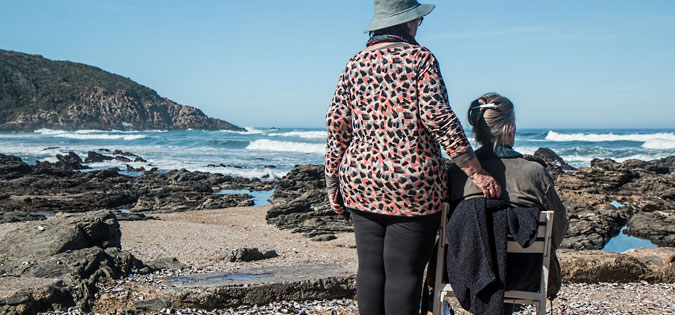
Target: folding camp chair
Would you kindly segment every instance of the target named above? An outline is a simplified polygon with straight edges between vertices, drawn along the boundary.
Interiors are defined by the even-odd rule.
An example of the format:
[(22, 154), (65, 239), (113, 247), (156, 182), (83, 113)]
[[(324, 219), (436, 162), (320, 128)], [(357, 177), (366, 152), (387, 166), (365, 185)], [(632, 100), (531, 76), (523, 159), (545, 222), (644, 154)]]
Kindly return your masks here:
[[(504, 303), (535, 305), (537, 309), (537, 314), (543, 315), (546, 314), (547, 291), (551, 248), (551, 239), (554, 211), (541, 211), (539, 219), (539, 227), (536, 241), (532, 245), (527, 248), (523, 248), (509, 235), (507, 246), (507, 253), (537, 253), (542, 255), (541, 279), (538, 291), (534, 292), (513, 290), (505, 292)], [(449, 204), (445, 203), (442, 209), (440, 235), (439, 245), (437, 251), (437, 257), (434, 288), (433, 307), (433, 315), (441, 315), (441, 308), (444, 301), (448, 298), (454, 296), (451, 285), (444, 282), (446, 256), (446, 252), (448, 243), (445, 237), (446, 224), (448, 219), (450, 208)]]

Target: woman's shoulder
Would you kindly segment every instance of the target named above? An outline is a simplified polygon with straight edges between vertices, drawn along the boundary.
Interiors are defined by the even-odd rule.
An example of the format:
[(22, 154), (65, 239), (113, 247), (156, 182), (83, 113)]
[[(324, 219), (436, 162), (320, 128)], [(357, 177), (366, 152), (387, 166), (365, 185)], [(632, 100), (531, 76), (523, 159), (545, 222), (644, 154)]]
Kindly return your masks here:
[(552, 182), (552, 178), (546, 168), (536, 160), (531, 160), (524, 157), (519, 158), (504, 159), (507, 168), (514, 170), (520, 175), (534, 180), (540, 181), (545, 184)]

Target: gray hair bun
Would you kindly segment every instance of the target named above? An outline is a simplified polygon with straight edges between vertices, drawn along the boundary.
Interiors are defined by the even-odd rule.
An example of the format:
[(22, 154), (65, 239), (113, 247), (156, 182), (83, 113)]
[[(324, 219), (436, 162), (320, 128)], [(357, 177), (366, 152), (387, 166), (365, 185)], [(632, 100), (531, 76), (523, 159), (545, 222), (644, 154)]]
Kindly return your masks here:
[(508, 126), (511, 122), (515, 123), (515, 116), (513, 103), (507, 98), (495, 93), (487, 93), (472, 102), (468, 110), (468, 118), (475, 136), (475, 140), (483, 146), (494, 147), (503, 139)]

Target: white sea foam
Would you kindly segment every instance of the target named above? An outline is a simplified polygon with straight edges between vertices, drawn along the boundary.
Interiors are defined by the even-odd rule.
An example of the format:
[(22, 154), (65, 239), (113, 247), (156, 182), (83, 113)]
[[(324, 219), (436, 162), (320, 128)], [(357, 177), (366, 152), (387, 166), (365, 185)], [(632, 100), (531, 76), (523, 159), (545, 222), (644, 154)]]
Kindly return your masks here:
[(32, 163), (35, 161), (26, 159), (27, 156), (38, 159), (42, 161), (46, 161), (53, 162), (57, 161), (55, 154), (63, 154), (67, 152), (58, 147), (45, 148), (45, 147), (41, 145), (22, 145), (11, 143), (0, 143), (1, 147), (0, 149), (0, 153), (22, 157), (24, 158), (24, 162), (28, 163)]
[[(225, 175), (249, 178), (276, 179), (281, 178), (287, 174), (289, 170), (288, 169), (256, 167), (247, 168), (229, 167), (228, 166), (222, 167), (218, 166), (214, 167), (207, 167), (205, 161), (190, 160), (190, 161), (169, 158), (167, 159), (160, 159), (149, 161), (154, 166), (161, 170), (167, 171), (177, 169), (185, 169), (189, 171), (195, 171), (211, 173), (220, 173)], [(95, 164), (94, 167), (99, 167), (103, 168), (113, 166), (120, 166), (115, 164), (115, 161), (106, 161), (99, 164)]]
[(307, 153), (324, 154), (325, 150), (325, 144), (315, 144), (299, 142), (293, 142), (277, 141), (265, 139), (260, 139), (250, 142), (246, 149), (249, 150), (269, 151), (284, 152), (294, 152)]
[(585, 167), (590, 165), (590, 161), (595, 158), (605, 158), (603, 157), (592, 156), (582, 155), (561, 155), (560, 157), (567, 163), (575, 167)]
[(101, 140), (110, 140), (121, 139), (127, 141), (142, 139), (148, 137), (144, 135), (122, 135), (100, 134), (65, 134), (63, 135), (59, 135), (58, 137), (73, 139)]
[(662, 140), (675, 142), (675, 133), (662, 133), (640, 134), (625, 134), (625, 135), (610, 133), (597, 134), (593, 133), (586, 134), (582, 133), (576, 133), (568, 134), (552, 131), (548, 131), (548, 133), (544, 140), (560, 142), (577, 141), (598, 142), (611, 141), (633, 141), (644, 142), (656, 140)]
[(669, 156), (672, 154), (663, 153), (660, 153), (656, 154), (637, 154), (625, 157), (613, 159), (618, 162), (622, 162), (631, 159), (636, 159), (644, 161), (648, 161), (656, 159), (664, 158)]
[(641, 147), (648, 149), (675, 149), (675, 140), (656, 139), (654, 140), (647, 140)]
[(39, 129), (34, 132), (42, 135), (55, 137), (85, 140), (110, 140), (121, 139), (127, 141), (142, 139), (147, 137), (146, 135), (136, 134), (128, 134), (127, 132), (115, 131), (89, 130), (83, 130), (69, 131), (46, 129)]
[(264, 168), (244, 169), (225, 167), (227, 168), (194, 168), (189, 170), (196, 171), (216, 173), (220, 173), (226, 175), (238, 177), (252, 178), (273, 179), (277, 179), (284, 176), (289, 172), (284, 170)]
[(532, 155), (535, 153), (538, 148), (539, 147), (520, 146), (515, 146), (513, 149), (522, 154), (531, 155)]
[(220, 132), (231, 133), (245, 134), (248, 135), (262, 134), (266, 131), (262, 130), (260, 130), (253, 127), (244, 127), (245, 131), (241, 131), (225, 130), (220, 130)]
[(600, 159), (609, 158), (619, 163), (623, 162), (630, 159), (635, 159), (644, 161), (648, 161), (663, 158), (671, 155), (667, 153), (657, 153), (655, 154), (636, 154), (628, 156), (618, 158), (613, 156), (599, 155), (594, 156), (582, 155), (561, 155), (564, 161), (571, 165), (575, 167), (586, 167), (590, 165), (591, 160), (596, 158)]
[(297, 137), (305, 139), (326, 139), (327, 137), (327, 131), (290, 131), (292, 132), (274, 133), (270, 133), (269, 136), (274, 136), (293, 137)]

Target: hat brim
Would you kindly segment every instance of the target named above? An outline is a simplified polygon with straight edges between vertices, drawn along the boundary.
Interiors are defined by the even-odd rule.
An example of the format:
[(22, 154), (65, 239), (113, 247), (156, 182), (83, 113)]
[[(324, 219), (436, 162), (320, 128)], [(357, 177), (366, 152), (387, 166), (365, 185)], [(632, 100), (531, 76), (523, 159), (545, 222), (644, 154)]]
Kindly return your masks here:
[(373, 21), (363, 32), (369, 32), (385, 28), (404, 23), (408, 22), (427, 15), (435, 8), (435, 4), (420, 4), (420, 5), (410, 10), (405, 11), (399, 14), (381, 18), (376, 17)]

